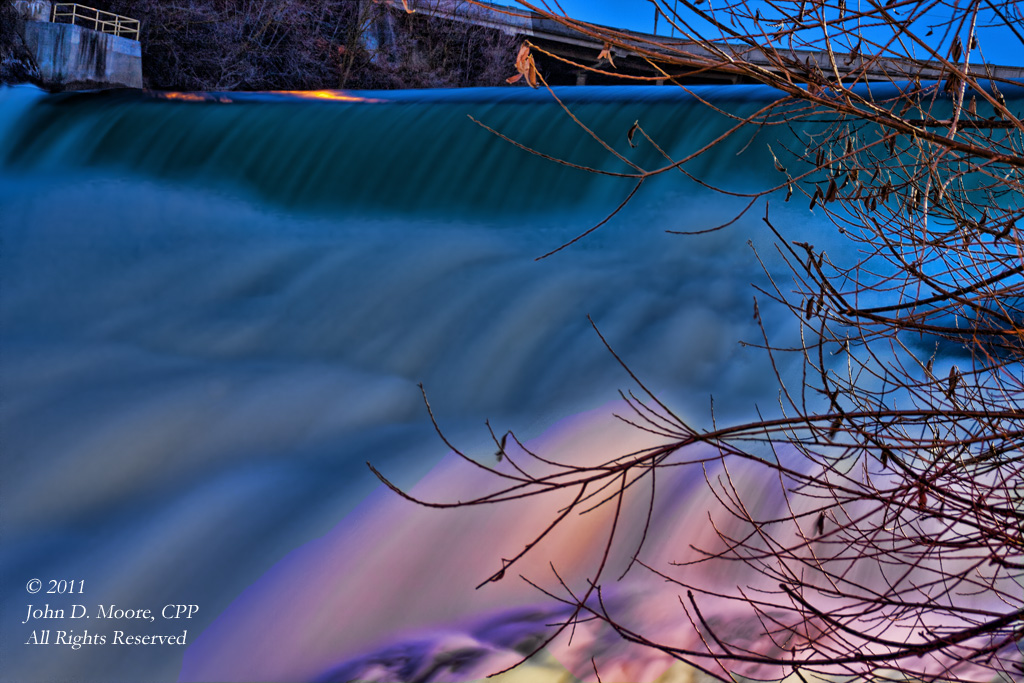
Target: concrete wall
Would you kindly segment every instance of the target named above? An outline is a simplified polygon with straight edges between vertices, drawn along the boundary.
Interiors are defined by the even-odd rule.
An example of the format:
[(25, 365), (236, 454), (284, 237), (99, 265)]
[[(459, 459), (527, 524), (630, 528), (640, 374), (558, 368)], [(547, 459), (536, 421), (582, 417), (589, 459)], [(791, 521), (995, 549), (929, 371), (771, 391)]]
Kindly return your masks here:
[(141, 44), (137, 41), (68, 24), (37, 21), (24, 21), (24, 42), (38, 65), (39, 75), (47, 86), (63, 90), (114, 87), (143, 88)]

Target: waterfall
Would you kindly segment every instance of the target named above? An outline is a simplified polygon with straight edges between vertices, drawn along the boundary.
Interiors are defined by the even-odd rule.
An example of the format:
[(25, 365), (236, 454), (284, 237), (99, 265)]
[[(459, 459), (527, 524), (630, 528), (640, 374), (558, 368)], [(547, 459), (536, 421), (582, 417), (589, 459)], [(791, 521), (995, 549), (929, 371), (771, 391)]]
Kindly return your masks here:
[[(660, 151), (630, 131), (636, 121), (674, 159), (697, 152), (736, 123), (685, 92), (667, 88), (575, 88), (555, 91), (583, 128), (548, 93), (516, 89), (379, 93), (86, 93), (51, 95), (20, 87), (0, 90), (0, 368), (0, 422), (5, 450), (2, 573), (9, 615), (46, 599), (22, 593), (29, 578), (85, 581), (85, 595), (49, 597), (49, 604), (158, 609), (167, 604), (199, 605), (191, 621), (70, 625), (78, 632), (188, 633), (188, 648), (26, 647), (35, 624), (5, 619), (0, 646), (6, 675), (19, 680), (331, 680), (400, 670), (430, 679), (485, 674), (493, 663), (511, 661), (561, 611), (516, 577), (473, 591), (552, 511), (544, 506), (449, 513), (416, 509), (382, 488), (366, 466), (367, 460), (402, 486), (442, 497), (488, 485), (452, 458), (434, 431), (418, 386), (421, 382), (445, 435), (474, 456), (494, 457), (485, 421), (563, 459), (590, 458), (650, 441), (616, 420), (618, 390), (635, 388), (588, 322), (589, 315), (618, 355), (658, 396), (696, 424), (708, 424), (711, 395), (719, 421), (742, 418), (774, 404), (778, 385), (762, 354), (737, 342), (758, 339), (751, 284), (766, 281), (754, 250), (770, 258), (771, 237), (753, 212), (722, 232), (692, 237), (665, 234), (729, 222), (748, 200), (711, 193), (676, 170), (648, 180), (624, 210), (587, 238), (546, 259), (536, 259), (605, 219), (633, 189), (633, 179), (578, 170), (546, 158), (620, 175), (633, 170), (594, 139), (599, 137), (643, 169), (666, 165)], [(740, 192), (779, 183), (770, 152), (796, 140), (790, 130), (771, 128), (729, 140), (683, 166), (696, 177)], [(602, 520), (595, 514), (549, 544), (568, 572), (592, 564)], [(669, 482), (658, 515), (679, 525), (701, 519), (709, 500), (700, 480)], [(678, 617), (669, 604), (653, 605), (649, 576), (608, 595), (623, 610), (664, 626)], [(725, 113), (748, 115), (771, 100), (768, 90), (738, 86), (697, 90)], [(819, 230), (813, 213), (778, 199), (774, 217), (796, 231)], [(617, 662), (623, 676), (658, 676), (665, 663), (627, 652)], [(768, 333), (781, 345), (798, 333), (791, 321), (761, 304)], [(679, 527), (658, 530), (651, 545), (665, 559), (686, 542)], [(434, 655), (463, 648), (465, 664), (423, 673)], [(528, 568), (550, 585), (546, 561)], [(579, 647), (615, 652), (609, 641)]]

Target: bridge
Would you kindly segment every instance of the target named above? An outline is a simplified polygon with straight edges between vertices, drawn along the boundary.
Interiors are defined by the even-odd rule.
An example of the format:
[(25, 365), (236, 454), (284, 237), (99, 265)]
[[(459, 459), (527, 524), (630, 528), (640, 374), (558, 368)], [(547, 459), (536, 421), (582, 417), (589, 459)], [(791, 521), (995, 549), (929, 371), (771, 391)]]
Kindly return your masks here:
[[(659, 35), (601, 27), (622, 37), (625, 44), (635, 46), (634, 50), (614, 47), (609, 50), (615, 68), (604, 57), (605, 43), (532, 11), (490, 3), (470, 3), (464, 0), (373, 0), (381, 4), (433, 17), (495, 29), (531, 42), (541, 49), (534, 54), (539, 68), (550, 84), (557, 85), (644, 83), (715, 84), (750, 82), (738, 69), (729, 67), (727, 59), (691, 41)], [(945, 76), (940, 64), (892, 59), (863, 60), (855, 55), (836, 53), (834, 66), (827, 52), (779, 49), (778, 54), (787, 62), (809, 72), (817, 70), (830, 75), (835, 67), (841, 76), (856, 74), (859, 81), (942, 80)], [(721, 46), (731, 60), (779, 72), (778, 60), (758, 49), (745, 46)], [(1024, 68), (990, 66), (980, 75), (1000, 81), (1024, 79)], [(664, 56), (662, 63), (654, 56), (643, 56), (640, 51)]]

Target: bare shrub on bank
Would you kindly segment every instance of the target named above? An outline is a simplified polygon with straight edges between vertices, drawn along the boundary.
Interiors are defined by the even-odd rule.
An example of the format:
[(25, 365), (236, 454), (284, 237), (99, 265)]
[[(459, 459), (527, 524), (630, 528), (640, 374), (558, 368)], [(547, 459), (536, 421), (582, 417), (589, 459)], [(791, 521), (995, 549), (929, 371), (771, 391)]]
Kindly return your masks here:
[[(601, 597), (617, 578), (601, 562), (585, 591), (550, 593), (573, 610), (560, 630), (599, 619), (630, 642), (640, 643), (730, 681), (731, 672), (847, 676), (865, 680), (1020, 680), (1024, 609), (1021, 584), (1024, 556), (1024, 237), (1017, 228), (1023, 212), (1024, 129), (1018, 87), (984, 58), (991, 25), (1024, 54), (1020, 6), (1008, 1), (847, 0), (714, 3), (660, 0), (651, 4), (680, 39), (643, 36), (576, 21), (542, 3), (518, 3), (603, 44), (604, 63), (568, 63), (573, 68), (613, 73), (615, 51), (640, 54), (668, 81), (711, 70), (775, 89), (778, 98), (687, 159), (665, 158), (660, 168), (633, 167), (634, 191), (655, 174), (687, 172), (687, 162), (758, 126), (791, 126), (800, 143), (772, 151), (776, 187), (749, 194), (746, 212), (762, 217), (792, 275), (792, 282), (773, 281), (757, 295), (785, 306), (802, 327), (800, 346), (780, 349), (766, 333), (760, 343), (774, 365), (784, 354), (799, 354), (804, 372), (796, 386), (781, 382), (778, 411), (744, 424), (685, 421), (643, 388), (627, 397), (635, 412), (626, 418), (651, 434), (653, 447), (587, 467), (565, 462), (536, 476), (526, 464), (494, 473), (499, 491), (449, 505), (467, 507), (571, 491), (574, 501), (536, 535), (540, 541), (552, 528), (598, 504), (619, 510), (639, 497), (655, 508), (657, 472), (687, 465), (712, 488), (722, 509), (712, 521), (718, 534), (701, 561), (716, 566), (741, 563), (755, 580), (726, 590), (692, 580), (689, 566), (651, 566), (644, 562), (648, 524), (638, 539), (632, 570), (652, 572), (678, 589), (680, 623), (689, 625), (697, 639), (678, 643), (621, 622)], [(769, 206), (798, 201), (823, 214), (849, 244), (834, 254), (788, 236)], [(732, 476), (739, 465), (762, 470), (784, 501), (780, 512), (764, 513)], [(708, 610), (726, 605), (742, 608), (761, 633), (752, 642), (734, 638), (717, 627)], [(526, 41), (515, 62), (523, 80), (542, 88), (546, 81), (536, 65), (541, 48)], [(510, 560), (502, 560), (489, 581), (508, 580), (522, 555), (544, 551), (532, 543)], [(630, 144), (656, 144), (639, 123), (627, 133)], [(615, 513), (606, 538), (606, 557), (615, 541)]]
[(513, 39), (495, 30), (407, 13), (369, 0), (190, 0), (174, 3), (152, 0), (110, 0), (98, 4), (99, 8), (139, 19), (142, 23), (141, 43), (146, 86), (153, 89), (214, 91), (257, 90), (374, 89), (486, 86), (504, 82), (508, 54), (513, 48)]

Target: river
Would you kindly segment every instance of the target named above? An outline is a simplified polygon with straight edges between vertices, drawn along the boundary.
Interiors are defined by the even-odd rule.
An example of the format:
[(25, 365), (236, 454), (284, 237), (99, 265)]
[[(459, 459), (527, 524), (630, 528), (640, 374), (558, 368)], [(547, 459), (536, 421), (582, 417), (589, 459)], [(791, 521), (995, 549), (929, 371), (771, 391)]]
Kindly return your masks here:
[[(0, 643), (5, 679), (22, 681), (327, 680), (401, 676), (423, 680), (479, 676), (515, 658), (560, 613), (548, 598), (516, 577), (474, 591), (552, 512), (541, 505), (439, 513), (404, 503), (373, 477), (368, 462), (403, 487), (457, 497), (488, 483), (452, 457), (432, 425), (419, 385), (450, 442), (490, 464), (495, 448), (484, 421), (557, 458), (577, 463), (650, 443), (650, 437), (613, 420), (623, 407), (617, 391), (637, 389), (587, 320), (658, 398), (698, 425), (709, 426), (711, 396), (719, 422), (776, 410), (778, 383), (763, 353), (738, 342), (759, 339), (751, 284), (766, 282), (755, 249), (775, 276), (787, 278), (756, 209), (725, 231), (690, 238), (666, 233), (725, 224), (747, 201), (711, 192), (676, 171), (648, 181), (624, 210), (590, 236), (543, 260), (538, 258), (599, 222), (630, 193), (632, 180), (570, 168), (522, 149), (618, 174), (631, 170), (570, 118), (548, 92), (519, 89), (380, 93), (158, 94), (111, 92), (53, 95), (17, 86), (0, 90), (0, 426), (3, 444), (3, 615)], [(659, 151), (630, 130), (635, 121), (674, 158), (699, 149), (734, 124), (684, 91), (668, 88), (612, 87), (557, 90), (571, 112), (622, 155), (646, 168), (663, 164)], [(689, 173), (736, 191), (762, 189), (780, 181), (767, 146), (792, 142), (791, 132), (768, 129), (730, 139), (684, 166)], [(692, 477), (667, 487), (657, 509), (666, 526), (655, 553), (684, 550), (709, 501), (701, 479)], [(552, 583), (547, 558), (583, 578), (603, 537), (599, 518), (556, 540), (530, 570), (537, 581)], [(575, 647), (607, 654), (604, 670), (653, 679), (667, 664), (589, 635)], [(752, 87), (705, 88), (696, 92), (727, 112), (748, 112), (770, 100), (770, 92)], [(804, 201), (785, 205), (780, 195), (773, 217), (804, 235), (821, 225)], [(768, 334), (781, 345), (797, 335), (796, 322), (761, 303)], [(106, 638), (78, 646), (25, 644), (45, 629)], [(91, 619), (25, 619), (25, 604), (67, 609), (83, 604)], [(114, 634), (186, 635), (187, 646), (115, 643)], [(154, 620), (98, 618), (97, 609), (151, 610)], [(619, 601), (649, 596), (650, 584), (625, 582)], [(77, 594), (46, 594), (50, 579), (84, 586)], [(166, 605), (197, 606), (175, 620), (160, 614)], [(658, 621), (678, 619), (670, 596)], [(41, 580), (44, 592), (26, 596), (26, 581)]]

